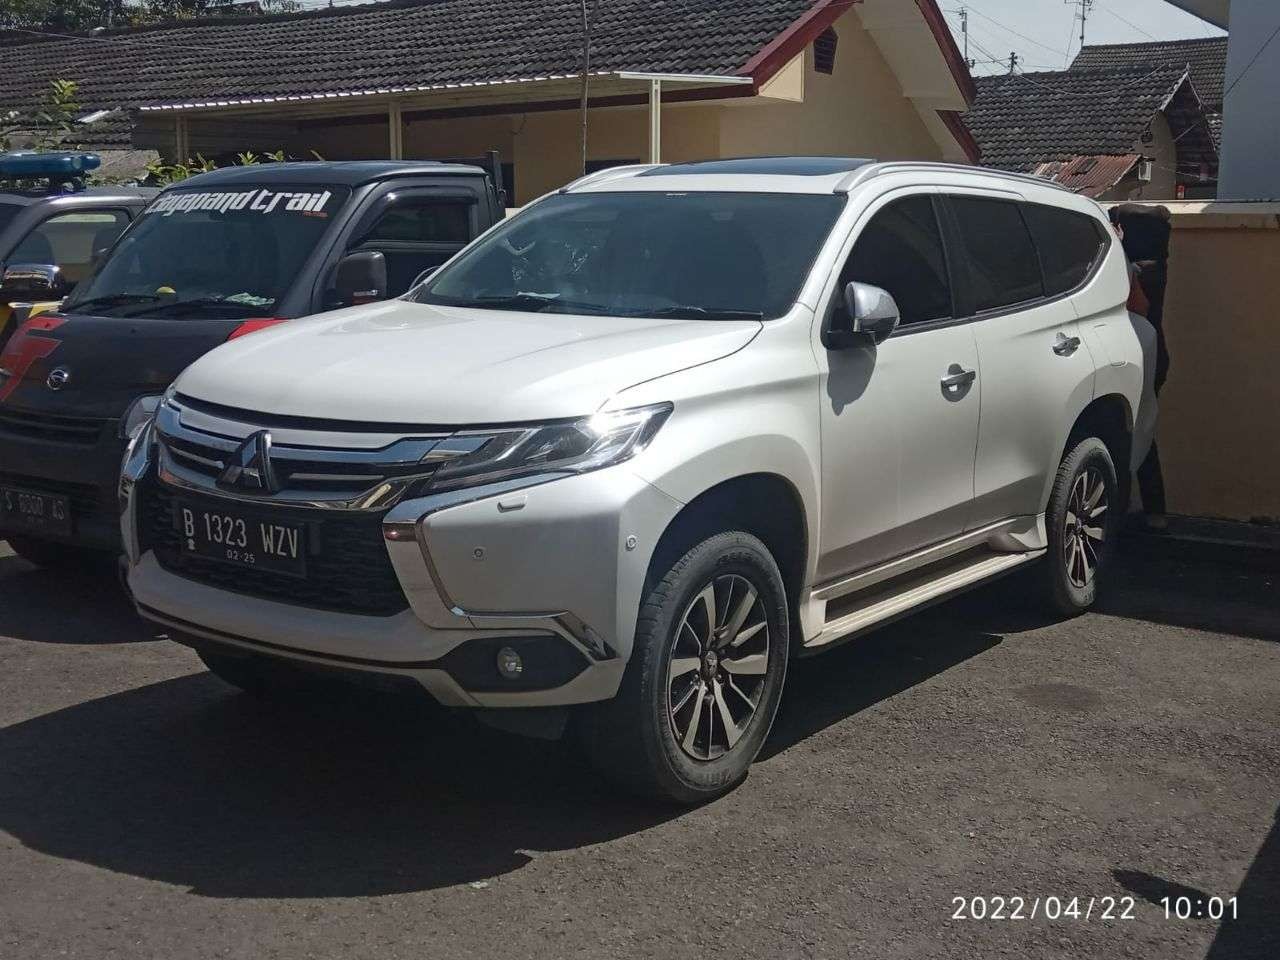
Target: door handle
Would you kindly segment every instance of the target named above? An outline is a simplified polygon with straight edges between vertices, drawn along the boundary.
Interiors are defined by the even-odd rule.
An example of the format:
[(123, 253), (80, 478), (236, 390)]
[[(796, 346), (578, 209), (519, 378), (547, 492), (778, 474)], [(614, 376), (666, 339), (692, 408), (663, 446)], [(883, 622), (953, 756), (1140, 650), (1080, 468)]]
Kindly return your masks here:
[(1054, 353), (1063, 357), (1068, 357), (1074, 354), (1078, 350), (1081, 345), (1081, 338), (1077, 336), (1073, 336), (1069, 337), (1060, 332), (1057, 336), (1053, 349)]
[(973, 370), (966, 370), (956, 363), (949, 368), (948, 374), (941, 379), (941, 384), (944, 390), (953, 390), (969, 386), (977, 379), (977, 372)]

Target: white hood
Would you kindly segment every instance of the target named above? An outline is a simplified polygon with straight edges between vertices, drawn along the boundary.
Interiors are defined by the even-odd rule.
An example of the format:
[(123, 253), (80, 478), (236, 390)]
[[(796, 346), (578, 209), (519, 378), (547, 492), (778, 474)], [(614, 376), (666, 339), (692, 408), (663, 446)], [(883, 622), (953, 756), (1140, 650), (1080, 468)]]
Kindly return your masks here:
[(426, 305), (395, 300), (288, 322), (232, 341), (197, 360), (177, 380), (177, 391), (193, 398), (255, 412), (348, 421), (450, 425), (487, 424), (573, 417), (591, 414), (620, 389), (723, 357), (743, 348), (762, 328), (756, 321), (662, 320), (480, 310)]

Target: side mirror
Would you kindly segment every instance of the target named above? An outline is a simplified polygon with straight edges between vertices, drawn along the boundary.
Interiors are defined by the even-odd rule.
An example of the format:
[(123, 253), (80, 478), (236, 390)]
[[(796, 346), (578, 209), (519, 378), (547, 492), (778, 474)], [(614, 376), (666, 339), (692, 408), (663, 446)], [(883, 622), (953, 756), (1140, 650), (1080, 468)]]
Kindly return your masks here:
[(0, 297), (9, 300), (60, 300), (69, 293), (73, 285), (67, 279), (59, 266), (51, 264), (14, 264), (5, 268), (0, 279)]
[(429, 280), (439, 269), (439, 265), (427, 268), (417, 275), (411, 284), (409, 289), (413, 289)]
[(333, 286), (334, 298), (340, 305), (356, 305), (386, 299), (388, 290), (387, 268), (384, 254), (376, 251), (362, 251), (348, 254), (341, 259), (335, 269)]
[(843, 290), (843, 310), (835, 310), (822, 337), (824, 345), (829, 349), (846, 349), (854, 347), (880, 344), (895, 332), (900, 322), (900, 311), (892, 295), (881, 288), (858, 282), (849, 282)]

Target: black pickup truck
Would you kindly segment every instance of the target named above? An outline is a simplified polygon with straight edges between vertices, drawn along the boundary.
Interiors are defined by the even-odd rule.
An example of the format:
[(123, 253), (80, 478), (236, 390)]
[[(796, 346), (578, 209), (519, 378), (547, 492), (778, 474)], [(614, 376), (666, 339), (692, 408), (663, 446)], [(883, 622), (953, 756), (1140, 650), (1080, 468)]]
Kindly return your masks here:
[[(11, 336), (0, 355), (0, 534), (20, 556), (47, 567), (81, 559), (86, 551), (119, 551), (116, 498), (118, 471), (127, 439), (141, 426), (168, 385), (196, 358), (226, 341), (277, 322), (402, 294), (505, 214), (500, 168), (493, 156), (486, 165), (407, 161), (304, 162), (235, 167), (202, 174), (163, 190), (54, 312), (32, 316)], [(52, 299), (32, 288), (29, 300)]]

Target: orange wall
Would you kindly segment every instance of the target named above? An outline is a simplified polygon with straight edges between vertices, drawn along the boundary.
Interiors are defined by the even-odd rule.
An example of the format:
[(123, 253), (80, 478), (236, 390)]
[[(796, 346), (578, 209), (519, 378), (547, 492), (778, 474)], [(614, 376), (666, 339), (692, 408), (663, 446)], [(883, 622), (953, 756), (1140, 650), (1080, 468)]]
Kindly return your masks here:
[(1280, 519), (1280, 302), (1280, 205), (1249, 205), (1248, 212), (1233, 204), (1167, 204), (1175, 213), (1165, 327), (1171, 358), (1170, 376), (1161, 395), (1159, 441), (1171, 513), (1243, 520), (1266, 517)]

